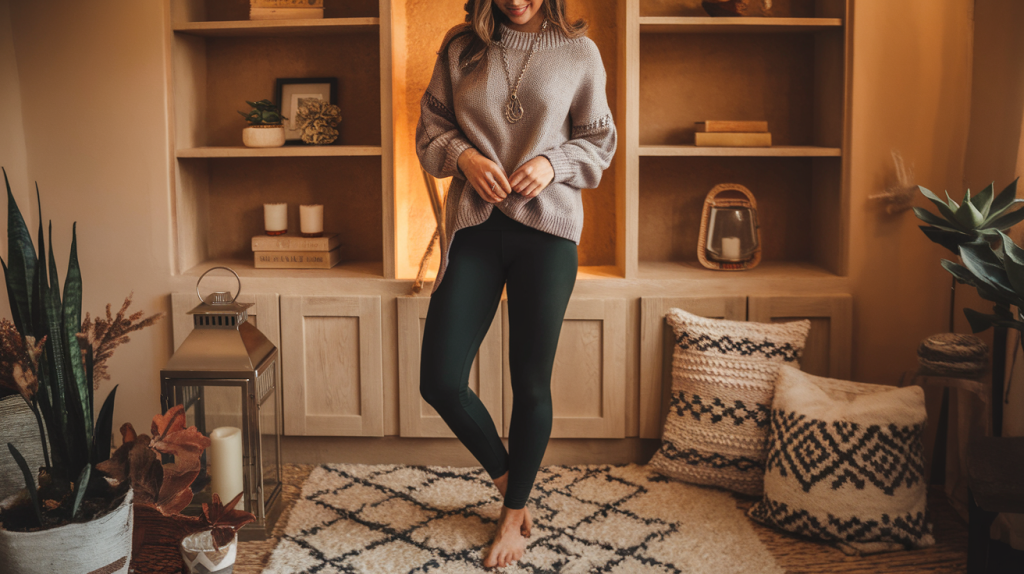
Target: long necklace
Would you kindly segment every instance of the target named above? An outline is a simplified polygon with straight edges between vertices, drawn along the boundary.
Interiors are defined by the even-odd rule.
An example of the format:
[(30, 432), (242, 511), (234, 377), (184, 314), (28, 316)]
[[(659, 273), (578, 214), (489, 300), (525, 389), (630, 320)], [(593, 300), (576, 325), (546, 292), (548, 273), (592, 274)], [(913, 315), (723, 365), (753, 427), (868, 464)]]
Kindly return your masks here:
[(518, 95), (518, 90), (532, 58), (541, 38), (543, 31), (546, 30), (548, 22), (545, 19), (541, 26), (541, 32), (537, 33), (526, 60), (513, 86), (504, 39), (501, 43), (502, 56), (510, 93), (509, 100), (505, 106), (505, 116), (507, 121), (513, 124), (521, 120), (524, 115), (524, 110)]

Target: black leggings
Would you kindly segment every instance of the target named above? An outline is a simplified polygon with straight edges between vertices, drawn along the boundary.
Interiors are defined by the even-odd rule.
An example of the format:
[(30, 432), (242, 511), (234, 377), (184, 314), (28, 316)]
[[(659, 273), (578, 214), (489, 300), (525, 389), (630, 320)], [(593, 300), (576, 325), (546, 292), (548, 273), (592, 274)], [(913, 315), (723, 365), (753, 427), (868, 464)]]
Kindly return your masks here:
[[(506, 216), (497, 207), (483, 224), (458, 230), (452, 240), (446, 272), (437, 290), (432, 294), (424, 327), (420, 371), (420, 394), (438, 413), (493, 479), (509, 473), (504, 505), (517, 510), (525, 506), (549, 440), (552, 421), (551, 374), (564, 315), (575, 284), (578, 261), (576, 244), (571, 240), (533, 229)], [(491, 418), (478, 396), (467, 387), (472, 362), (500, 303), (502, 288), (507, 285), (509, 365), (513, 398), (507, 453)]]

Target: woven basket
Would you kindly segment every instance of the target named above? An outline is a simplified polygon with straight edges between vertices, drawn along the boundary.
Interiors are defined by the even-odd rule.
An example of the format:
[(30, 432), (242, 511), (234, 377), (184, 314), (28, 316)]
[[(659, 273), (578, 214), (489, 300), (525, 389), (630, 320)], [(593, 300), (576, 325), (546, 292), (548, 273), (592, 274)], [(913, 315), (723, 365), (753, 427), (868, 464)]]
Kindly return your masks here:
[[(709, 192), (704, 202), (698, 240), (697, 252), (699, 261), (704, 267), (717, 270), (740, 271), (754, 268), (761, 262), (761, 245), (760, 226), (756, 225), (758, 247), (751, 258), (743, 262), (733, 263), (720, 262), (708, 258), (706, 251), (706, 242), (711, 209), (715, 207), (748, 207), (756, 211), (757, 205), (754, 196), (745, 186), (738, 184), (719, 184)], [(727, 191), (739, 192), (744, 195), (746, 199), (718, 198), (719, 194)]]

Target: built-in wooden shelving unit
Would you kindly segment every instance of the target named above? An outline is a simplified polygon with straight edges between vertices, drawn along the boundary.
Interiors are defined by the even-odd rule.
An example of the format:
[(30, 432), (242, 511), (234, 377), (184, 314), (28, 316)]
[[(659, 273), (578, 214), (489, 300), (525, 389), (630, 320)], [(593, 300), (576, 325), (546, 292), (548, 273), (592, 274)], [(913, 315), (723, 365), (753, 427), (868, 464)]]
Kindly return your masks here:
[(639, 20), (641, 33), (805, 33), (828, 29), (841, 28), (843, 24), (842, 18), (774, 18), (752, 17), (724, 18), (700, 17), (671, 17), (641, 16)]
[(641, 145), (639, 149), (639, 155), (649, 157), (665, 156), (690, 157), (712, 157), (716, 156), (751, 157), (839, 157), (843, 154), (841, 148), (834, 148), (810, 146), (737, 147), (699, 147), (692, 145), (659, 146), (655, 145)]
[(353, 156), (382, 156), (382, 148), (378, 146), (351, 146), (341, 145), (313, 146), (297, 145), (272, 148), (253, 148), (242, 146), (218, 146), (178, 149), (176, 155), (179, 159), (188, 158), (241, 158), (272, 157), (330, 157)]
[(312, 20), (216, 21), (183, 22), (175, 25), (173, 29), (176, 33), (210, 37), (277, 35), (298, 35), (302, 36), (313, 35), (366, 32), (378, 29), (380, 25), (380, 18), (329, 18)]

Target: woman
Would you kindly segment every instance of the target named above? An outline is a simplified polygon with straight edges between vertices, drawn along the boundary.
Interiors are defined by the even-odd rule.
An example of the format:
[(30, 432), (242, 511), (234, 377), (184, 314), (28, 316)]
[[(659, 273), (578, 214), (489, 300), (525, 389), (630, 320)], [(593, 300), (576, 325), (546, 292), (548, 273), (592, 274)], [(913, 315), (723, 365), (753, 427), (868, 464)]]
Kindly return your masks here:
[[(581, 189), (596, 188), (616, 149), (616, 132), (605, 96), (605, 71), (597, 46), (585, 36), (586, 22), (568, 22), (564, 0), (470, 0), (466, 3), (467, 23), (455, 27), (446, 35), (421, 106), (421, 116), (417, 129), (417, 152), (424, 169), (436, 177), (454, 176), (446, 201), (440, 269), (434, 284), (424, 329), (421, 357), (421, 393), (486, 470), (505, 499), (496, 536), (484, 560), (484, 567), (504, 566), (522, 558), (531, 526), (526, 504), (549, 439), (552, 419), (550, 379), (561, 326), (577, 273), (577, 249), (584, 220)], [(514, 394), (507, 453), (487, 410), (468, 386), (469, 369), (500, 302), (503, 287), (507, 288), (509, 320), (509, 370)]]

